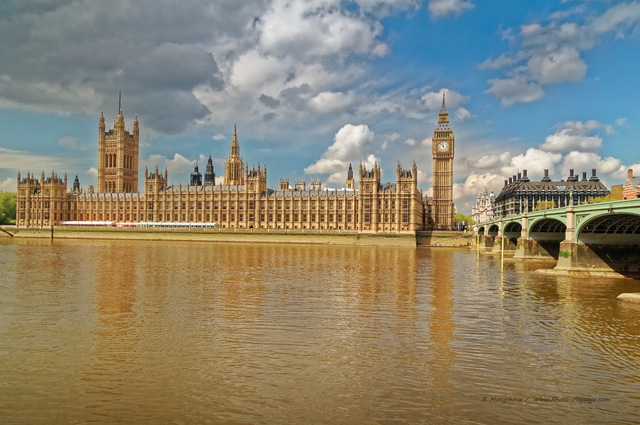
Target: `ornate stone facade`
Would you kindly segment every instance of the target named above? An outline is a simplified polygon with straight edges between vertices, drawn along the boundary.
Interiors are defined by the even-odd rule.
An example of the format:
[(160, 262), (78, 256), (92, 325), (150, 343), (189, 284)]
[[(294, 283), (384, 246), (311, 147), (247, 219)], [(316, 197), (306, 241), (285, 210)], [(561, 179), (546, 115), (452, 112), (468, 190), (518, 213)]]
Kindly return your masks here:
[[(323, 188), (319, 180), (312, 179), (308, 188), (305, 180), (299, 180), (291, 187), (288, 180), (281, 180), (280, 190), (267, 189), (267, 166), (245, 166), (239, 153), (239, 144), (235, 127), (229, 155), (226, 161), (224, 184), (216, 184), (212, 161), (208, 161), (204, 181), (196, 166), (188, 185), (169, 186), (167, 171), (144, 171), (144, 193), (138, 193), (137, 181), (139, 138), (138, 119), (134, 121), (132, 135), (126, 131), (122, 112), (116, 119), (113, 129), (105, 132), (104, 115), (100, 117), (98, 129), (98, 191), (90, 187), (83, 192), (76, 177), (71, 192), (67, 188), (67, 177), (61, 178), (54, 172), (47, 178), (43, 172), (39, 179), (29, 173), (23, 179), (18, 173), (17, 226), (54, 226), (65, 222), (107, 222), (120, 225), (147, 223), (214, 223), (221, 228), (236, 229), (251, 229), (348, 230), (366, 232), (411, 232), (431, 227), (431, 223), (437, 223), (438, 228), (451, 228), (453, 221), (451, 166), (453, 151), (453, 136), (451, 131), (443, 128), (449, 118), (443, 103), (436, 135), (439, 141), (446, 140), (450, 147), (444, 152), (434, 144), (434, 157), (436, 189), (434, 199), (427, 200), (417, 185), (417, 168), (415, 161), (409, 170), (397, 163), (395, 183), (381, 184), (381, 169), (377, 163), (370, 169), (360, 163), (356, 178), (350, 164), (344, 189)], [(436, 211), (435, 220), (431, 216), (432, 207)]]
[(473, 220), (477, 223), (483, 223), (494, 218), (495, 218), (495, 196), (493, 192), (489, 193), (485, 188), (478, 196), (475, 204), (472, 208), (472, 216)]
[(496, 216), (501, 217), (535, 211), (538, 203), (545, 201), (554, 203), (555, 207), (564, 207), (570, 204), (577, 205), (587, 203), (593, 198), (607, 196), (610, 192), (606, 186), (600, 181), (596, 174), (596, 169), (592, 169), (592, 176), (587, 180), (587, 173), (583, 172), (581, 181), (572, 168), (566, 180), (552, 181), (548, 174), (548, 170), (544, 170), (544, 176), (541, 181), (537, 182), (529, 180), (526, 169), (504, 181), (504, 186), (495, 199), (495, 210)]

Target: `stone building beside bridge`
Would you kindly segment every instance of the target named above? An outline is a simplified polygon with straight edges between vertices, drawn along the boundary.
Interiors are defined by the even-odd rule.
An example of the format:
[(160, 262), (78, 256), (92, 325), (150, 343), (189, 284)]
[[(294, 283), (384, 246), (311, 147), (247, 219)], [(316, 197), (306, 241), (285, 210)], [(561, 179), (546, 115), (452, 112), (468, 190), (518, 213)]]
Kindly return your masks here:
[(554, 202), (555, 207), (564, 207), (568, 205), (571, 197), (574, 205), (588, 203), (590, 199), (609, 195), (610, 191), (600, 180), (596, 174), (596, 169), (592, 169), (591, 177), (587, 179), (587, 172), (582, 172), (582, 179), (571, 170), (566, 180), (554, 181), (549, 177), (548, 170), (544, 170), (544, 175), (541, 181), (531, 181), (527, 175), (526, 169), (504, 181), (504, 186), (494, 201), (495, 216), (502, 217), (534, 211), (539, 202)]

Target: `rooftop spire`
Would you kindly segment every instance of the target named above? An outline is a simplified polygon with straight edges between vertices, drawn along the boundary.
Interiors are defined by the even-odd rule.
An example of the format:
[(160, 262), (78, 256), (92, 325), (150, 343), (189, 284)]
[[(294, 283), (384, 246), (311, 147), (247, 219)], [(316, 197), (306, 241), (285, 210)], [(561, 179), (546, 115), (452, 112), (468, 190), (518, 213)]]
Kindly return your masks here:
[(121, 115), (122, 115), (121, 97), (121, 90), (119, 90), (119, 99), (118, 114)]
[(445, 114), (448, 113), (445, 102), (445, 94), (443, 91), (443, 96), (441, 109), (439, 113), (441, 114)]

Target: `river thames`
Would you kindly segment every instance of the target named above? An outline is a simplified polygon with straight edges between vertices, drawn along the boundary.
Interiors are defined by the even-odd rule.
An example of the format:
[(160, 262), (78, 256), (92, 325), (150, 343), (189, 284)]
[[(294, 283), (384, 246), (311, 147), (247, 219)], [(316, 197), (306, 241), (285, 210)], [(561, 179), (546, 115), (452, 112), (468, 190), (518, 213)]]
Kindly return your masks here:
[(640, 292), (640, 280), (586, 279), (531, 274), (532, 269), (552, 266), (544, 263), (506, 261), (502, 271), (500, 258), (460, 249), (114, 241), (0, 240), (0, 422), (8, 424), (377, 424), (640, 423), (640, 306), (616, 301), (621, 292)]

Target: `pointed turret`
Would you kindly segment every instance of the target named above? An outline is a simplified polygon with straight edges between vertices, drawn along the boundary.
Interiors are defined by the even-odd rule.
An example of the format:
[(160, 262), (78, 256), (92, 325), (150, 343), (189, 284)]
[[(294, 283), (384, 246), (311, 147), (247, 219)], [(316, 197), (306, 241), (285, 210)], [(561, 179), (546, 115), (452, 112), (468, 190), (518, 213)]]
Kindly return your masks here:
[(234, 133), (230, 149), (230, 153), (225, 164), (225, 185), (240, 185), (244, 184), (244, 178), (246, 175), (246, 171), (239, 153), (239, 145), (237, 137), (237, 131), (235, 123), (234, 126)]
[(197, 164), (196, 162), (195, 167), (193, 172), (191, 175), (190, 186), (194, 186), (199, 187), (197, 186), (202, 186), (202, 176), (200, 172), (199, 174), (199, 169)]
[(439, 114), (448, 114), (448, 113), (445, 102), (445, 94), (443, 91), (443, 96), (441, 108)]
[(211, 154), (208, 159), (204, 177), (204, 184), (207, 185), (215, 185), (215, 176), (213, 164)]
[(355, 184), (353, 174), (353, 170), (352, 165), (350, 162), (347, 175), (346, 186), (347, 189), (355, 189)]

